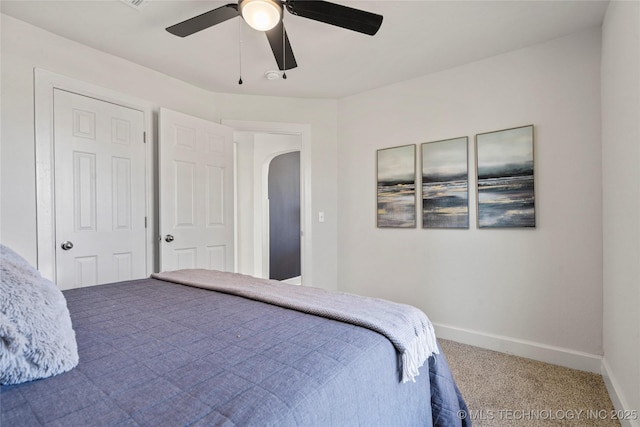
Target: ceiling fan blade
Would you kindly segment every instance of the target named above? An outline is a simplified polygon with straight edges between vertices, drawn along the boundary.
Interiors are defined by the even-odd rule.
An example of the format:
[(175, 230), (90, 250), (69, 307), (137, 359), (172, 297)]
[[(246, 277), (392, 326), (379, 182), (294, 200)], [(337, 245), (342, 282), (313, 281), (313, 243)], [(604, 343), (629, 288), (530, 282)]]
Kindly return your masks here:
[(362, 33), (369, 35), (376, 34), (382, 23), (383, 17), (377, 14), (325, 1), (307, 0), (288, 0), (286, 3), (287, 10), (292, 14)]
[(166, 28), (167, 31), (177, 36), (185, 37), (235, 17), (239, 15), (237, 3), (230, 3), (202, 14)]
[(297, 63), (292, 50), (287, 34), (282, 21), (281, 21), (272, 29), (265, 32), (277, 63), (280, 70), (289, 70), (297, 67)]

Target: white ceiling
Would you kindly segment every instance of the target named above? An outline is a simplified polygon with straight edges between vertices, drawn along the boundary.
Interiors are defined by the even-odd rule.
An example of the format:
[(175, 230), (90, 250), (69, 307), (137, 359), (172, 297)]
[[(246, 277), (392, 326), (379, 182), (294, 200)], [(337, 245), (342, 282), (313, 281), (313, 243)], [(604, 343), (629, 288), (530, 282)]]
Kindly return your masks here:
[[(72, 40), (129, 60), (205, 89), (218, 92), (315, 98), (338, 98), (417, 77), (573, 33), (587, 28), (601, 25), (608, 1), (521, 0), (499, 1), (475, 0), (470, 1), (386, 0), (351, 1), (337, 0), (333, 2), (381, 14), (384, 18), (379, 34), (372, 37), (285, 13), (284, 21), (298, 65), (296, 69), (288, 71), (286, 80), (267, 81), (263, 73), (277, 68), (265, 36), (249, 27), (238, 17), (185, 38), (176, 37), (165, 31), (166, 27), (233, 1), (148, 0), (139, 11), (118, 0), (1, 0), (0, 6), (3, 13)], [(243, 84), (238, 85), (241, 62)]]

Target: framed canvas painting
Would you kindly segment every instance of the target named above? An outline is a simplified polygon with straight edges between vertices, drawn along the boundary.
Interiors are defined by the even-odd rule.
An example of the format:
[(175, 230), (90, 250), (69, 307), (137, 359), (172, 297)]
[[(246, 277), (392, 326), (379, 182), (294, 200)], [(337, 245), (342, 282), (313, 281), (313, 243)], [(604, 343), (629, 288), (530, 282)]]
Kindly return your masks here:
[(422, 194), (422, 228), (469, 228), (468, 185), (468, 137), (457, 138), (421, 144)]
[(534, 159), (534, 138), (533, 125), (475, 135), (476, 136), (477, 192), (478, 220), (478, 228), (535, 227)]
[(416, 171), (416, 145), (411, 145), (377, 150), (377, 226), (381, 228), (389, 227), (398, 228), (416, 228), (416, 181), (415, 177)]

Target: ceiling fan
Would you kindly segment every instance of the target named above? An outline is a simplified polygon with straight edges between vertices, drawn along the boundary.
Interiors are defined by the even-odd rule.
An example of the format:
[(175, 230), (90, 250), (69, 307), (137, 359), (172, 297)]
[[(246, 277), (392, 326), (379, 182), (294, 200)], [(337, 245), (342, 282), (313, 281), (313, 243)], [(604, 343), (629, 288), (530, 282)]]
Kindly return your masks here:
[(254, 29), (265, 32), (277, 63), (280, 70), (287, 70), (298, 67), (282, 21), (282, 14), (285, 7), (291, 14), (336, 26), (368, 35), (374, 35), (380, 27), (383, 19), (381, 15), (325, 1), (307, 0), (241, 0), (236, 3), (230, 3), (166, 28), (168, 32), (177, 36), (185, 37), (240, 15)]

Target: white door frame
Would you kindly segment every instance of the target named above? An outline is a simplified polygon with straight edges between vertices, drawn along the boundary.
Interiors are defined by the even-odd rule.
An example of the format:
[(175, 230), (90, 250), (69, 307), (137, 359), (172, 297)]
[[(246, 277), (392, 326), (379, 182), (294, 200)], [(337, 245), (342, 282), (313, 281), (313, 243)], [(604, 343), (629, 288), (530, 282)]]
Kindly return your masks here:
[(152, 125), (153, 104), (104, 88), (41, 69), (34, 68), (35, 139), (36, 185), (37, 253), (37, 267), (43, 276), (55, 282), (56, 272), (55, 245), (56, 245), (55, 224), (53, 127), (53, 97), (54, 89), (60, 89), (144, 112), (144, 127), (146, 135), (146, 209), (145, 214), (148, 219), (146, 233), (147, 248), (146, 261), (148, 272), (153, 271), (155, 242), (153, 238), (155, 227), (153, 215), (150, 215), (152, 203), (152, 141), (156, 141)]
[(301, 229), (302, 236), (301, 253), (302, 260), (301, 264), (302, 284), (313, 284), (312, 267), (312, 208), (311, 204), (312, 200), (311, 171), (311, 126), (307, 124), (303, 124), (234, 120), (228, 120), (222, 119), (221, 124), (229, 126), (238, 131), (273, 134), (296, 135), (300, 137), (301, 141), (301, 207), (301, 216), (302, 220)]

